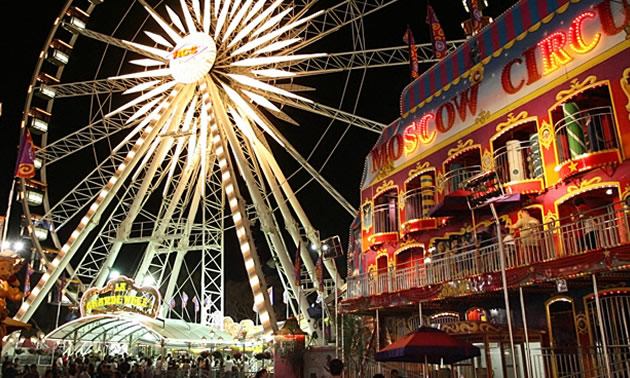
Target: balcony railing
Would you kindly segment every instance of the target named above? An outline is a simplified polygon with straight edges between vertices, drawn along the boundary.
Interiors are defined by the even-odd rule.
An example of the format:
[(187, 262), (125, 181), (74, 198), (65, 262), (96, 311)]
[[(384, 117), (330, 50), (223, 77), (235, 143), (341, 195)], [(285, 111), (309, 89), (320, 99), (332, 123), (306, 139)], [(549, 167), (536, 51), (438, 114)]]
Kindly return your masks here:
[(619, 143), (615, 126), (613, 113), (611, 107), (597, 107), (577, 112), (562, 119), (555, 124), (554, 128), (557, 141), (559, 164), (575, 159), (586, 154), (619, 148)]
[(403, 198), (405, 215), (405, 221), (425, 218), (429, 216), (429, 212), (435, 205), (435, 188), (433, 185), (428, 187), (422, 187), (409, 190), (406, 192)]
[(381, 233), (398, 232), (398, 213), (397, 215), (398, 208), (396, 203), (386, 203), (384, 204), (376, 205), (374, 208), (374, 233), (377, 234)]
[(494, 151), (494, 163), (496, 172), (501, 183), (515, 182), (542, 177), (543, 171), (539, 152), (532, 151), (529, 141), (515, 141), (499, 148)]
[(478, 174), (481, 173), (481, 165), (475, 165), (459, 168), (453, 169), (445, 173), (444, 178), (444, 190), (443, 194), (448, 195), (460, 189), (463, 189), (464, 185), (469, 179)]
[[(505, 239), (503, 243), (506, 260), (506, 269), (521, 267), (569, 256), (581, 254), (597, 248), (609, 249), (630, 242), (630, 211), (624, 203), (615, 203), (587, 212), (560, 219), (528, 230), (520, 230), (521, 236)], [(362, 297), (432, 285), (500, 271), (501, 266), (498, 241), (496, 237), (479, 241), (479, 249), (471, 244), (440, 254), (434, 254), (431, 258), (416, 262), (411, 267), (408, 263), (381, 270), (376, 274), (366, 273), (348, 278), (348, 298)]]

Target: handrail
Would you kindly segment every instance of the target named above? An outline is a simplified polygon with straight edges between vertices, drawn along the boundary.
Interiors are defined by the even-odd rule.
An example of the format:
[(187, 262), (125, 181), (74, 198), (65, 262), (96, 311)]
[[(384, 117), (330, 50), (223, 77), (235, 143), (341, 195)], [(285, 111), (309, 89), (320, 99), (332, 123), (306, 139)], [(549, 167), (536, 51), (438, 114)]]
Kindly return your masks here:
[(462, 184), (472, 177), (482, 172), (481, 165), (473, 165), (464, 167), (452, 169), (444, 174), (444, 195), (450, 194), (460, 189)]
[[(396, 232), (398, 231), (398, 203), (394, 207), (388, 203), (385, 203), (374, 206), (373, 213), (373, 220), (375, 233)], [(394, 216), (390, 216), (392, 212)]]
[[(429, 216), (429, 211), (435, 204), (436, 194), (436, 190), (435, 186), (426, 186), (424, 187), (420, 187), (408, 190), (404, 193), (403, 198), (405, 216), (404, 221), (408, 221), (425, 218)], [(423, 198), (426, 193), (430, 193), (430, 198), (433, 203), (425, 204), (427, 198)]]
[[(561, 164), (567, 161), (574, 159), (583, 154), (603, 151), (616, 148), (619, 148), (619, 143), (612, 108), (608, 106), (585, 109), (563, 118), (554, 124), (554, 130), (557, 140), (557, 144), (559, 163)], [(572, 125), (580, 127), (576, 129), (568, 129)]]
[[(508, 149), (507, 144), (496, 149), (493, 154), (494, 168), (498, 175), (501, 183), (506, 183), (530, 179), (537, 178), (542, 176), (542, 166), (537, 167), (535, 164), (528, 164), (528, 158), (538, 158), (537, 162), (540, 162), (540, 156), (535, 154), (530, 151), (531, 145), (529, 141), (518, 141), (518, 145)], [(510, 159), (510, 154), (518, 154)]]
[[(503, 240), (506, 260), (506, 269), (517, 268), (569, 256), (581, 254), (595, 249), (616, 247), (630, 242), (630, 210), (624, 201), (614, 203), (527, 229), (522, 229), (510, 239)], [(411, 267), (408, 262), (372, 273), (365, 273), (349, 277), (348, 282), (347, 299), (421, 287), (436, 284), (450, 282), (466, 278), (500, 271), (500, 258), (498, 241), (496, 237), (480, 240), (478, 249), (472, 244), (467, 244), (438, 255), (432, 255), (430, 259), (415, 261)]]

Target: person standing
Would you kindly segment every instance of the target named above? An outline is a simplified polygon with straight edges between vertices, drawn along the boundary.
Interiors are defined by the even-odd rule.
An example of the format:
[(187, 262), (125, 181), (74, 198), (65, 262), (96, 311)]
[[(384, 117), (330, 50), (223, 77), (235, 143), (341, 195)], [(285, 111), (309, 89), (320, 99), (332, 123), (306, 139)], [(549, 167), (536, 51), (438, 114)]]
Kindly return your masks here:
[(597, 224), (592, 216), (592, 208), (587, 204), (583, 198), (578, 197), (574, 199), (573, 204), (577, 212), (577, 220), (579, 220), (579, 224), (584, 236), (585, 243), (582, 247), (588, 250), (596, 249), (598, 247), (597, 238)]
[(541, 256), (540, 247), (540, 235), (538, 234), (541, 224), (539, 220), (531, 216), (529, 210), (525, 209), (521, 209), (519, 212), (519, 219), (515, 224), (507, 226), (509, 230), (519, 229), (520, 236), (521, 264), (527, 264), (543, 260), (543, 256)]

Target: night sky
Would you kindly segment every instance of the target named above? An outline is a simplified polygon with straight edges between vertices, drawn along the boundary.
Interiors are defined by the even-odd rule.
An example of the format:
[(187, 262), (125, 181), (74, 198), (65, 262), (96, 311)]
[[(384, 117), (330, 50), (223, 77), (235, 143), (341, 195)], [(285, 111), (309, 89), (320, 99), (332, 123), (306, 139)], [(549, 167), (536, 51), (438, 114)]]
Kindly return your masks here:
[[(4, 153), (0, 169), (0, 210), (4, 215), (14, 169), (17, 150), (19, 125), (28, 86), (40, 51), (54, 21), (64, 2), (60, 0), (18, 1), (4, 6), (5, 21), (2, 25), (4, 50), (4, 76), (0, 100), (4, 104), (0, 120), (3, 136), (0, 142)], [(278, 126), (305, 157), (315, 148), (315, 152), (310, 161), (316, 168), (320, 168), (339, 139), (343, 140), (321, 172), (355, 207), (359, 205), (359, 184), (364, 159), (378, 137), (375, 133), (351, 127), (346, 133), (347, 124), (334, 123), (326, 134), (328, 119), (290, 110), (287, 112), (302, 124), (298, 127), (283, 125)], [(428, 25), (425, 24), (426, 1), (401, 0), (386, 9), (366, 17), (364, 30), (367, 48), (403, 46), (402, 37), (407, 25), (411, 26), (417, 44), (430, 42)], [(390, 67), (366, 72), (356, 114), (387, 124), (399, 117), (399, 98), (401, 90), (409, 83), (409, 66)], [(320, 230), (322, 239), (337, 234), (341, 237), (343, 246), (347, 245), (348, 229), (353, 217), (326, 194), (317, 183), (312, 182), (297, 194), (314, 226)], [(338, 108), (346, 73), (305, 79), (302, 83), (316, 88), (315, 92), (305, 93), (308, 98)], [(451, 40), (464, 38), (460, 23), (468, 17), (460, 1), (433, 1), (433, 6), (445, 30), (446, 37)], [(77, 45), (67, 71), (68, 75), (89, 81), (101, 56), (99, 51)], [(350, 29), (346, 27), (308, 48), (308, 52), (336, 52), (350, 50)], [(111, 29), (118, 15), (105, 13), (107, 3), (117, 3), (121, 0), (106, 0), (102, 11), (97, 9), (88, 28), (100, 31)], [(50, 178), (49, 188), (62, 188), (65, 175), (81, 174), (81, 166), (69, 161), (63, 169)], [(363, 72), (357, 71), (350, 78), (350, 88), (341, 107), (347, 111), (352, 111)], [(63, 127), (68, 130), (85, 124), (84, 118), (72, 125), (74, 114), (70, 110), (59, 116), (53, 108), (53, 122), (50, 127)], [(490, 0), (489, 6), (483, 14), (495, 17), (512, 5), (513, 1)], [(289, 156), (278, 151), (278, 160), (288, 176), (298, 166)], [(241, 262), (230, 260), (228, 278), (239, 279), (245, 275)], [(294, 191), (308, 181), (308, 177), (302, 171), (290, 180)], [(10, 236), (17, 237), (18, 227), (11, 227)], [(268, 257), (268, 251), (261, 251), (263, 263)], [(17, 25), (10, 23), (11, 16), (19, 20)], [(316, 147), (316, 141), (323, 135), (322, 143)], [(323, 5), (337, 3), (333, 1), (322, 1)], [(430, 66), (425, 64), (420, 66), (421, 71)]]

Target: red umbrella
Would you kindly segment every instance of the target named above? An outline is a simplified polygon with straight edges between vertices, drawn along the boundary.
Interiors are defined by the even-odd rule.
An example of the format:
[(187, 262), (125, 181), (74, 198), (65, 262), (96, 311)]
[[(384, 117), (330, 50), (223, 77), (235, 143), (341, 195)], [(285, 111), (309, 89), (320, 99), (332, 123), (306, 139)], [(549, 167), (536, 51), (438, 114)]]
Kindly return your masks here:
[(480, 356), (480, 349), (469, 343), (461, 341), (446, 333), (435, 328), (423, 326), (416, 330), (402, 337), (386, 347), (382, 349), (375, 354), (375, 360), (380, 361), (415, 362), (427, 362), (433, 364), (438, 364), (442, 362), (451, 364), (474, 357)]

